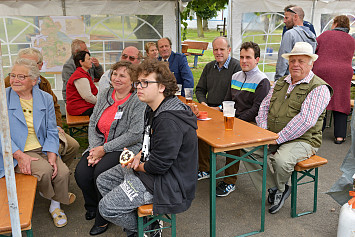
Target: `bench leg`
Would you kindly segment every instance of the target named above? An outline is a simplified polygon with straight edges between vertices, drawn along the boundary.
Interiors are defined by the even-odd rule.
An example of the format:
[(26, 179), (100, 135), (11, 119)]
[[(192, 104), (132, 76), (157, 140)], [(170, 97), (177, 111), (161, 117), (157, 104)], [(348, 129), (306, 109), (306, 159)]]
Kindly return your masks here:
[(33, 237), (33, 235), (32, 228), (29, 230), (24, 231), (26, 232), (26, 236), (29, 237)]
[(176, 237), (176, 214), (171, 214), (171, 233), (172, 237)]
[(297, 206), (297, 171), (293, 171), (292, 173), (291, 180), (291, 213), (291, 217), (293, 217), (293, 218), (297, 217), (297, 212), (296, 214)]
[(314, 199), (313, 212), (314, 214), (317, 210), (317, 198), (318, 182), (318, 168), (319, 167), (315, 168), (314, 186)]
[[(315, 213), (317, 209), (317, 199), (318, 179), (318, 167), (315, 168), (299, 172), (303, 175), (298, 179), (297, 176), (298, 171), (293, 171), (291, 178), (292, 187), (291, 188), (291, 217), (293, 218), (309, 214)], [(297, 186), (300, 185), (306, 184), (308, 183), (314, 183), (313, 211), (309, 211), (297, 214)], [(312, 178), (312, 181), (301, 183), (300, 182), (303, 178), (308, 176), (308, 177)], [(314, 175), (310, 174), (314, 169), (315, 171)]]
[[(146, 216), (148, 222), (144, 223), (144, 217), (138, 217), (138, 237), (144, 237), (144, 233), (148, 233), (148, 235), (150, 235), (149, 233), (153, 231), (151, 230), (147, 230), (146, 227), (147, 229), (150, 225), (150, 224), (158, 220), (165, 222), (163, 223), (168, 223), (168, 227), (164, 225), (161, 229), (161, 230), (169, 228), (171, 228), (171, 235), (172, 237), (176, 237), (176, 214), (170, 214), (170, 216), (167, 214), (166, 213), (164, 218), (164, 215), (152, 215)], [(148, 220), (149, 218), (149, 222)]]
[(138, 237), (144, 237), (144, 232), (143, 221), (143, 217), (138, 217)]
[(198, 58), (197, 54), (196, 56), (195, 54), (194, 61), (194, 68), (197, 68)]

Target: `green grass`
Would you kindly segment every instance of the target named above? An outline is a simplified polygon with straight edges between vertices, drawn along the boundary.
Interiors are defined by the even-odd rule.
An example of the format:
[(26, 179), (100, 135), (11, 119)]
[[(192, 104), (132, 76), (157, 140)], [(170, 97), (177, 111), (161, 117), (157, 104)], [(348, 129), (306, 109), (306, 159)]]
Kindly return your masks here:
[(187, 30), (186, 39), (188, 40), (192, 40), (201, 41), (212, 42), (217, 36), (221, 36), (220, 35), (219, 31), (213, 30), (204, 31), (204, 37), (198, 37), (197, 33), (197, 29), (189, 29)]

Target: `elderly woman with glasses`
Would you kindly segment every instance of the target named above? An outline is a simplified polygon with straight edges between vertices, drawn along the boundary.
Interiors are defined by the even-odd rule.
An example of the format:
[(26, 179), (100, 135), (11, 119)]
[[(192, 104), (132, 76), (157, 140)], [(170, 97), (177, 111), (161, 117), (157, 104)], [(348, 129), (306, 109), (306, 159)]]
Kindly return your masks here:
[(98, 91), (88, 71), (92, 66), (92, 60), (89, 52), (85, 51), (80, 51), (72, 57), (77, 68), (75, 72), (71, 76), (67, 84), (66, 90), (67, 108), (66, 106), (67, 112), (71, 115), (91, 115), (94, 107), (97, 101), (97, 96)]
[[(51, 201), (49, 211), (53, 219), (54, 223), (57, 227), (64, 227), (67, 223), (67, 218), (64, 212), (60, 207), (60, 203), (67, 204), (71, 204), (75, 199), (75, 195), (68, 192), (69, 182), (69, 169), (62, 161), (58, 154), (59, 144), (59, 139), (54, 108), (53, 99), (51, 95), (39, 89), (38, 84), (39, 70), (35, 61), (21, 58), (16, 60), (11, 72), (9, 74), (11, 87), (6, 88), (7, 104), (10, 128), (12, 149), (14, 160), (15, 172), (32, 175), (38, 179), (38, 188), (41, 196)], [(0, 151), (0, 178), (4, 176), (4, 169), (1, 148)]]
[(136, 94), (136, 90), (132, 87), (132, 79), (134, 71), (133, 66), (129, 61), (122, 61), (114, 64), (111, 69), (112, 73), (110, 82), (111, 86), (99, 93), (98, 101), (90, 118), (89, 129), (89, 147), (84, 153), (76, 168), (75, 175), (76, 182), (83, 192), (86, 212), (85, 217), (88, 221), (95, 218), (95, 223), (90, 232), (91, 235), (101, 234), (107, 230), (108, 222), (102, 218), (98, 211), (98, 204), (101, 198), (102, 198), (96, 187), (96, 180), (99, 174), (118, 164), (120, 155), (124, 148), (130, 150), (136, 154), (141, 148), (142, 144), (143, 122), (144, 112), (146, 105), (139, 100)]

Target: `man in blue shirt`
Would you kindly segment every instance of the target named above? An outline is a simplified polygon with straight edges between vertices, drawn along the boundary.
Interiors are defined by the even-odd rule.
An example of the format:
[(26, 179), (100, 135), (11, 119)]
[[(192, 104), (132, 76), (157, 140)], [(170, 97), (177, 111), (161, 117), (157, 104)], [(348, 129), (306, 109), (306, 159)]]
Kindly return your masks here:
[(159, 56), (158, 60), (168, 62), (169, 64), (170, 71), (173, 72), (177, 82), (177, 84), (182, 84), (182, 96), (185, 96), (184, 89), (185, 88), (194, 88), (194, 81), (192, 73), (189, 66), (185, 55), (180, 53), (176, 53), (172, 51), (171, 46), (172, 44), (170, 39), (166, 37), (159, 40), (158, 40), (157, 44), (160, 56)]

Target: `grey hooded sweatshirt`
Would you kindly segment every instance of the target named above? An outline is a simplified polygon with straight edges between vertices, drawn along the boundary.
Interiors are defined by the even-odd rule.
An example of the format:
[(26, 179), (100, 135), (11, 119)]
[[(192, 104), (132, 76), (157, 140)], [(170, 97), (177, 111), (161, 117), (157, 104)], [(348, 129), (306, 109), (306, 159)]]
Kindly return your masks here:
[(306, 42), (312, 45), (313, 49), (313, 53), (314, 53), (317, 45), (316, 36), (310, 31), (308, 27), (302, 26), (294, 26), (294, 27), (286, 32), (282, 38), (279, 51), (278, 52), (278, 58), (277, 62), (276, 67), (275, 81), (277, 81), (279, 78), (289, 74), (288, 64), (288, 60), (285, 59), (281, 56), (282, 54), (291, 52), (296, 42)]

